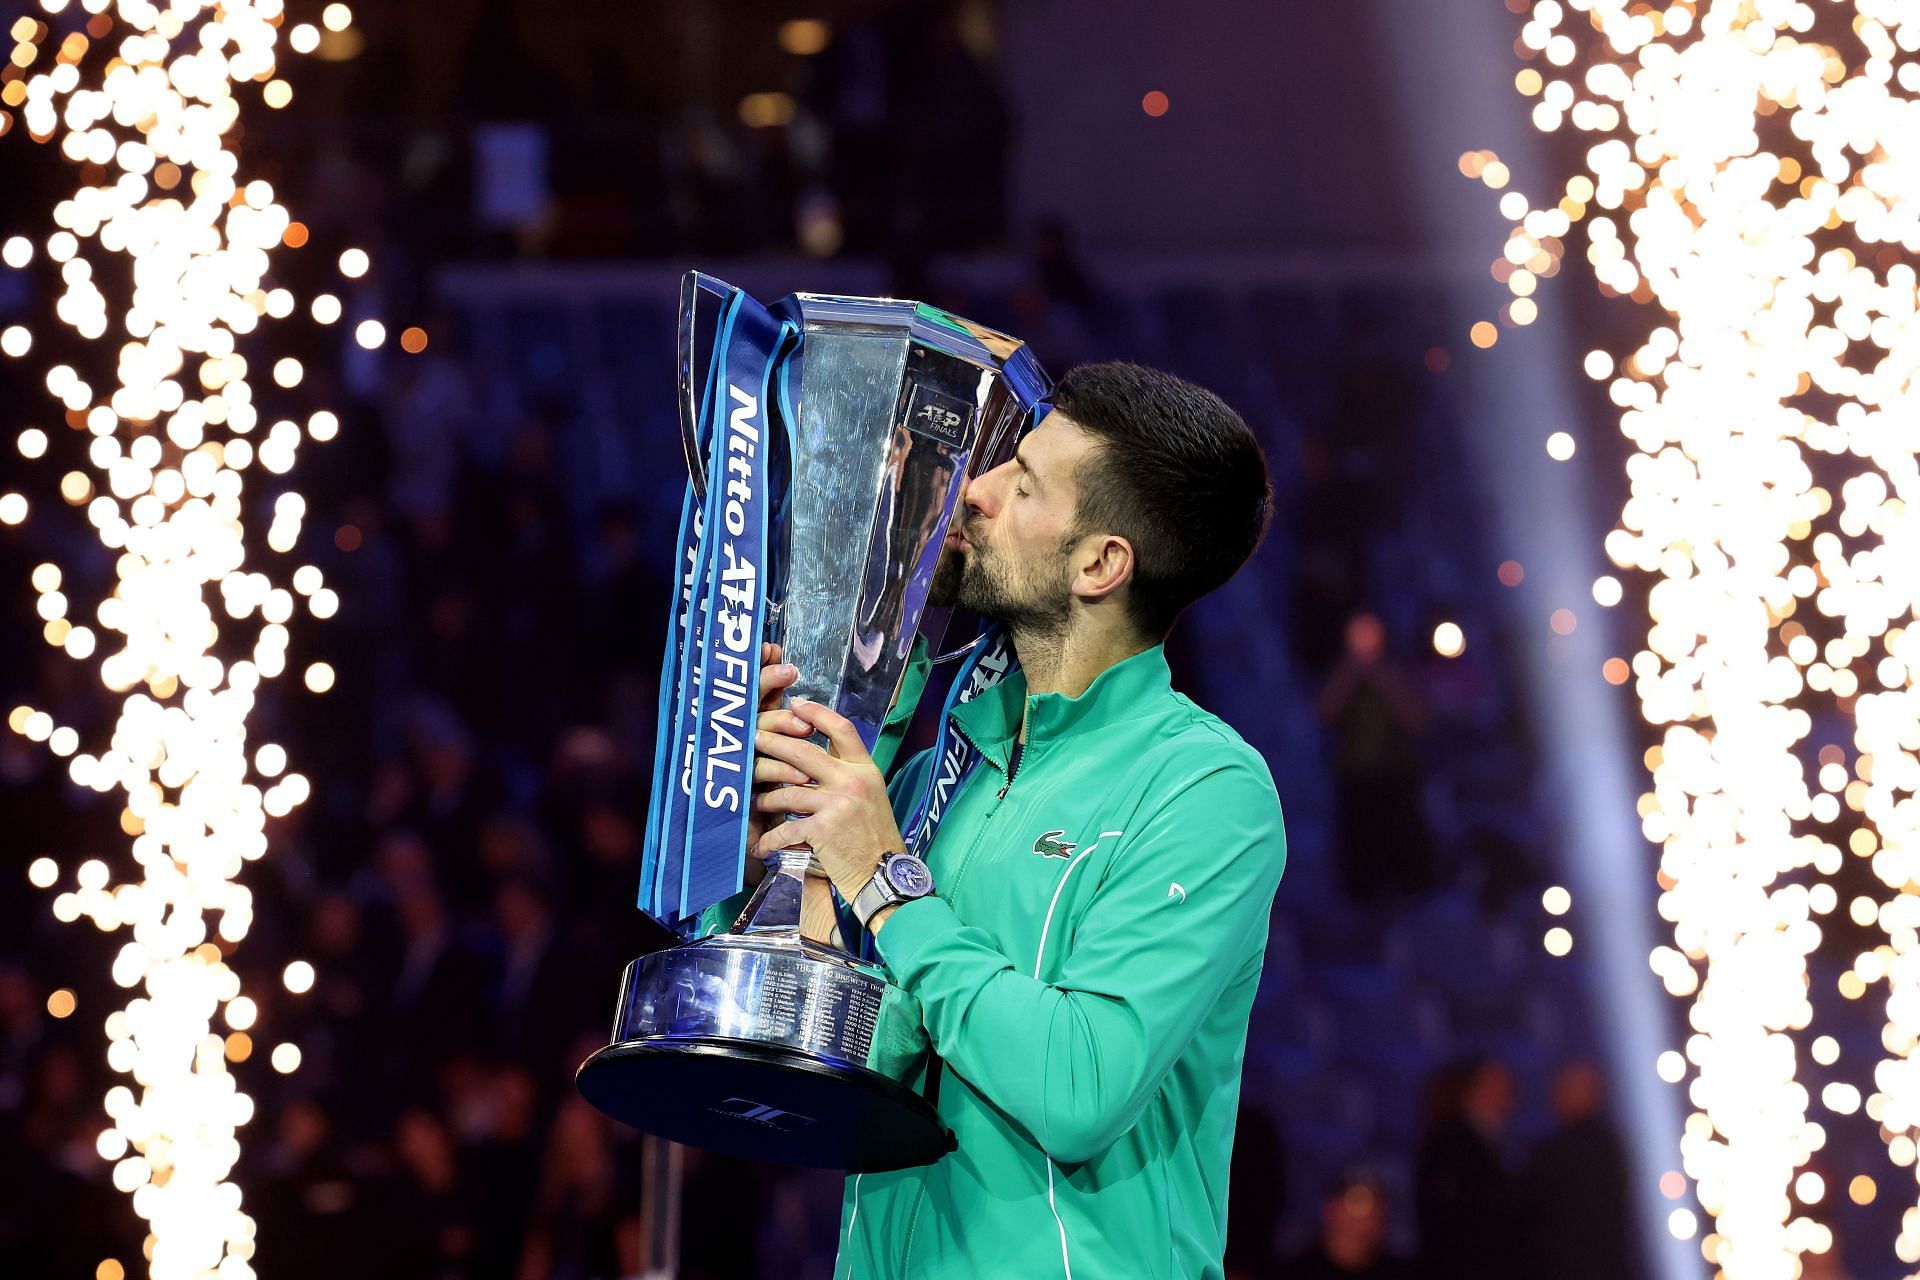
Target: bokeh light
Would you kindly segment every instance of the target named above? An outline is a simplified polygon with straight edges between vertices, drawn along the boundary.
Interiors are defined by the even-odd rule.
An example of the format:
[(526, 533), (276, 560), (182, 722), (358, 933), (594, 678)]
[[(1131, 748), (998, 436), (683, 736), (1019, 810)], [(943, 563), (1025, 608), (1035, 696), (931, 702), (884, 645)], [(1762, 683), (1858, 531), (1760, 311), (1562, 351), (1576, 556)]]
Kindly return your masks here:
[(778, 31), (778, 41), (783, 51), (796, 56), (811, 56), (823, 52), (831, 42), (831, 28), (828, 23), (817, 19), (795, 19), (783, 22)]
[(296, 960), (287, 965), (283, 973), (283, 984), (290, 993), (303, 994), (311, 990), (316, 976), (314, 968), (308, 961)]

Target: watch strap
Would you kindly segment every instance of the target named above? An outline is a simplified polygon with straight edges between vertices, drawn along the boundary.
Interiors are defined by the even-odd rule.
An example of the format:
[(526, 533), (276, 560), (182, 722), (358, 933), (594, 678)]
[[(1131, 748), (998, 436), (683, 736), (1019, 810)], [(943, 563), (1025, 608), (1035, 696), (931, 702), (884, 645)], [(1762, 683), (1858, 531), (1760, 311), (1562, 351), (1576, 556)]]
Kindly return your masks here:
[(883, 870), (877, 868), (874, 874), (856, 894), (849, 905), (863, 928), (869, 927), (872, 917), (883, 907), (900, 900), (885, 879)]

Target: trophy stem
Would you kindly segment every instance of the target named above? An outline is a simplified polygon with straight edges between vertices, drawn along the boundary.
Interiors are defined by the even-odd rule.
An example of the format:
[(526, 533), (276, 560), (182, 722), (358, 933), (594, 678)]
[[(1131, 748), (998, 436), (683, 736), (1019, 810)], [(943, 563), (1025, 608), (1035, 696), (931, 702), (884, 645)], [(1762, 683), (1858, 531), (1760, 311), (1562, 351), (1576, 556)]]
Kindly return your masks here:
[(803, 847), (778, 851), (767, 859), (767, 874), (732, 927), (732, 933), (752, 936), (783, 935), (799, 937), (805, 877), (813, 861), (811, 851)]

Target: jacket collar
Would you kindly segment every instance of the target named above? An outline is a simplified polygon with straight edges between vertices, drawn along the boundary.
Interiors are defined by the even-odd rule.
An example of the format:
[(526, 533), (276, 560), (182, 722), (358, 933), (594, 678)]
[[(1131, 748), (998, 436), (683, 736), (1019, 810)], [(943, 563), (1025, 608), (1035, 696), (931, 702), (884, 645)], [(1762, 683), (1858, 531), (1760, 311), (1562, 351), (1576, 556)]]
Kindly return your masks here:
[(1155, 645), (1106, 668), (1078, 698), (1052, 692), (1028, 697), (1025, 673), (1017, 670), (991, 689), (952, 711), (955, 727), (1004, 770), (1025, 710), (1028, 730), (1027, 753), (1033, 753), (1062, 738), (1098, 732), (1115, 723), (1141, 714), (1147, 702), (1171, 692), (1170, 672), (1162, 645)]

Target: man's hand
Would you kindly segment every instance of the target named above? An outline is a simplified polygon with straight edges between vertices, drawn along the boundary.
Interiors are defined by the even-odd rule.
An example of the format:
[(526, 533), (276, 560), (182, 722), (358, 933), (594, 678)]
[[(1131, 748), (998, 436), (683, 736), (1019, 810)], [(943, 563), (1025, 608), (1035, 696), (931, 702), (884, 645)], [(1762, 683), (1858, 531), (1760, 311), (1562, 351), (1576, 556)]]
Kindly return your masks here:
[[(786, 815), (785, 820), (767, 829), (752, 848), (756, 858), (802, 844), (809, 846), (843, 898), (850, 901), (871, 879), (883, 853), (904, 848), (883, 777), (850, 721), (822, 704), (803, 701), (763, 715), (756, 742), (755, 781), (778, 784), (755, 797), (755, 808), (766, 815)], [(823, 748), (807, 739), (815, 732), (826, 736), (830, 748)]]
[[(762, 645), (759, 679), (759, 706), (760, 724), (765, 724), (768, 713), (778, 710), (785, 692), (798, 680), (798, 668), (783, 661), (782, 647), (777, 644), (767, 643)], [(750, 810), (748, 818), (748, 848), (755, 849), (768, 824), (768, 818), (755, 807)], [(756, 765), (755, 782), (769, 781), (762, 778)]]
[[(817, 942), (840, 946), (837, 930), (838, 918), (825, 879), (809, 874), (803, 884), (800, 926), (802, 935)], [(769, 713), (781, 712), (782, 699), (798, 678), (798, 667), (784, 662), (782, 646), (769, 643), (762, 646), (761, 657), (759, 711), (761, 725), (766, 725)], [(749, 849), (756, 851), (771, 819), (755, 805), (748, 817)], [(756, 757), (754, 781), (758, 787), (788, 780), (784, 765), (777, 774), (766, 767), (777, 762)], [(779, 721), (789, 731), (805, 736), (813, 730), (795, 717)], [(748, 883), (757, 884), (763, 877), (765, 864), (757, 858), (749, 863)]]

